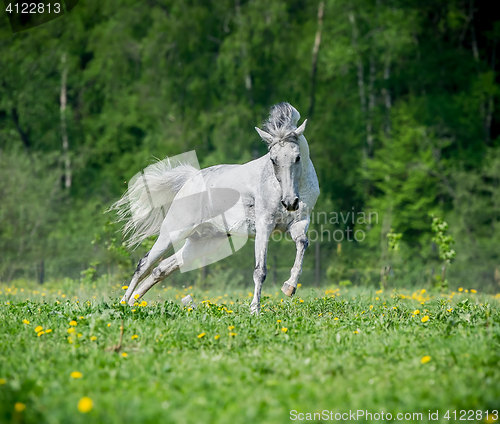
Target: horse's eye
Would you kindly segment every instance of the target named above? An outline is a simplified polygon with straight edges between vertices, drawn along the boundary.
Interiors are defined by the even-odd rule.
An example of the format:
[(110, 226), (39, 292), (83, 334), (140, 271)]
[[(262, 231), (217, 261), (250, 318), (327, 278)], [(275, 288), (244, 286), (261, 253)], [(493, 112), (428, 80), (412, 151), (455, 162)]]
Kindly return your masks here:
[(296, 160), (295, 161), (295, 162), (299, 162), (301, 158), (299, 157), (301, 156), (297, 156)]

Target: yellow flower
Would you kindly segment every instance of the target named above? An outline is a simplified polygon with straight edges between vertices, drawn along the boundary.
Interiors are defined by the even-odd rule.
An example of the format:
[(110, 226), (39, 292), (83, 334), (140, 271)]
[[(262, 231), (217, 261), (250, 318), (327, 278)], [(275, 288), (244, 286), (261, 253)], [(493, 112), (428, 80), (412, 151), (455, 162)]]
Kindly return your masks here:
[(281, 331), (286, 333), (288, 330), (286, 327), (282, 327), (281, 330)]
[(109, 323), (108, 322), (107, 327), (110, 327), (111, 325), (111, 323)]
[(297, 286), (298, 287), (300, 288), (301, 287), (301, 283), (298, 283)]
[(78, 319), (84, 319), (84, 317), (83, 316), (79, 316)]
[(465, 293), (468, 293), (470, 291), (467, 289), (466, 288)]
[(137, 295), (134, 295), (134, 299), (139, 299), (139, 294), (135, 294)]
[(129, 286), (126, 285), (122, 286), (123, 291), (124, 290), (127, 290), (129, 288), (127, 287)]
[(451, 312), (453, 309), (454, 308), (451, 308), (447, 309), (447, 312)]
[(78, 338), (82, 337), (82, 333), (78, 333), (77, 336)]
[(228, 328), (230, 331), (234, 329), (235, 328), (234, 325), (230, 325), (232, 326), (228, 326)]
[(68, 339), (68, 343), (72, 344), (73, 342), (73, 341), (70, 336), (69, 338), (68, 336), (67, 341)]
[(339, 318), (337, 317), (335, 317), (334, 320), (339, 320)]
[(135, 309), (130, 310), (133, 312), (134, 312), (137, 310)]
[(302, 299), (299, 300), (300, 303), (304, 303), (304, 300)]
[(78, 323), (74, 320), (70, 321), (69, 325), (72, 326), (76, 326), (77, 324)]
[(6, 384), (6, 380), (2, 378), (0, 378), (0, 385), (5, 385)]
[(146, 301), (142, 301), (140, 304), (140, 306), (144, 307), (147, 306), (147, 302)]
[(16, 402), (14, 406), (15, 411), (20, 412), (24, 411), (26, 409), (26, 405), (20, 402)]
[(421, 322), (425, 323), (426, 322), (429, 320), (429, 316), (424, 316), (421, 320)]
[(398, 308), (394, 306), (393, 309), (396, 310)]
[(131, 338), (133, 340), (138, 338), (138, 335), (136, 334), (134, 335), (132, 335)]
[(96, 336), (92, 336), (91, 335), (90, 340), (93, 341), (97, 340), (97, 337)]
[(424, 289), (423, 289), (421, 290), (421, 294), (423, 294), (427, 291)]
[(373, 305), (369, 305), (369, 308), (370, 310), (373, 309)]
[(70, 333), (70, 334), (74, 332), (76, 330), (74, 328), (70, 328), (66, 331), (69, 333)]
[(123, 300), (119, 303), (124, 304), (125, 304), (127, 303)]
[(82, 373), (78, 371), (74, 371), (69, 375), (74, 379), (78, 379), (82, 377)]
[(27, 324), (31, 324), (30, 323), (28, 320), (24, 319), (23, 318), (23, 323), (29, 325)]
[(37, 334), (38, 338), (39, 337), (44, 334), (46, 333), (42, 330), (43, 331), (39, 331)]
[(42, 326), (38, 326), (33, 330), (38, 333), (39, 332), (43, 330), (43, 327)]
[(126, 358), (128, 355), (127, 353), (123, 352), (122, 355), (122, 357)]
[(414, 311), (413, 314), (416, 315), (420, 314), (420, 312), (418, 309)]
[(220, 337), (220, 335), (216, 335), (214, 336), (215, 340), (218, 340)]
[(422, 363), (420, 364), (424, 364), (428, 363), (431, 359), (431, 357), (427, 355), (423, 357), (422, 357), (420, 362)]
[(199, 339), (203, 338), (206, 334), (204, 331), (203, 333), (201, 333), (197, 336)]
[(476, 293), (478, 292), (474, 289), (471, 289), (470, 292), (472, 293)]
[(231, 310), (227, 310), (228, 315), (229, 313), (233, 313), (233, 311)]
[(46, 332), (44, 333), (48, 333), (47, 334), (52, 332), (52, 329), (48, 329), (44, 331)]
[(463, 289), (461, 286), (458, 290), (460, 291), (458, 292), (462, 292), (463, 290)]
[(278, 319), (277, 322), (277, 323), (281, 323), (282, 321)]
[(359, 334), (359, 332), (357, 330), (352, 333), (356, 334)]
[(87, 413), (91, 411), (93, 407), (93, 401), (88, 397), (82, 397), (79, 401), (77, 406), (79, 411), (82, 413)]
[(229, 335), (232, 336), (236, 336), (237, 334), (238, 333), (230, 332)]

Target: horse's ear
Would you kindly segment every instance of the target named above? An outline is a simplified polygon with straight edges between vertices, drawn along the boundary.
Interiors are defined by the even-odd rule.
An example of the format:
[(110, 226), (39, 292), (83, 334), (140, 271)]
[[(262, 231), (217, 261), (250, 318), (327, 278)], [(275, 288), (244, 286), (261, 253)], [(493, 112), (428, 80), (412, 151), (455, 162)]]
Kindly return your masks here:
[(305, 130), (307, 122), (307, 119), (305, 119), (301, 126), (297, 128), (294, 132), (297, 136), (298, 137), (302, 136)]
[(272, 144), (273, 140), (273, 138), (271, 135), (257, 127), (255, 127), (255, 129), (258, 133), (262, 140), (268, 144), (268, 145)]

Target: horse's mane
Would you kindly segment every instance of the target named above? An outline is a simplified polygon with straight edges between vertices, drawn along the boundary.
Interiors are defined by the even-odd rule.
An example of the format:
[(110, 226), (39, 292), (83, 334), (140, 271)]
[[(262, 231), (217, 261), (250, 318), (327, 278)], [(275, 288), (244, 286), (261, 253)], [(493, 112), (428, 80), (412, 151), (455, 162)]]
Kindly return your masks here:
[(263, 130), (273, 136), (275, 140), (278, 140), (282, 142), (287, 141), (298, 142), (292, 137), (287, 137), (297, 128), (296, 124), (300, 118), (300, 114), (293, 106), (286, 102), (282, 102), (274, 105), (271, 107), (269, 117), (263, 124)]

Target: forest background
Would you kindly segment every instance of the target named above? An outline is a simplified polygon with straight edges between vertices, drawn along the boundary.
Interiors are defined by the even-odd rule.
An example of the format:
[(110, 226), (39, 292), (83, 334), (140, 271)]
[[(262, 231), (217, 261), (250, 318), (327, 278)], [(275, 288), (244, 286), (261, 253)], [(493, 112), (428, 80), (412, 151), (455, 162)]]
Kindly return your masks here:
[[(3, 6), (0, 15), (0, 282), (22, 279), (41, 282), (69, 278), (90, 281), (113, 278), (126, 281), (148, 243), (133, 252), (125, 249), (113, 215), (103, 212), (123, 194), (131, 177), (156, 159), (195, 150), (202, 167), (225, 163), (244, 163), (267, 153), (254, 128), (266, 118), (270, 105), (288, 100), (309, 120), (306, 131), (322, 194), (314, 211), (302, 282), (310, 284), (408, 285), (431, 286), (442, 284), (442, 262), (431, 226), (431, 213), (447, 221), (456, 256), (445, 273), (451, 287), (465, 286), (497, 291), (500, 280), (500, 134), (498, 50), (500, 19), (489, 2), (469, 0), (214, 0), (81, 1), (70, 13), (45, 24), (13, 35)], [(240, 252), (216, 264), (171, 279), (172, 284), (215, 284), (252, 285), (253, 243), (249, 242)], [(284, 240), (270, 243), (268, 279), (281, 285), (293, 263), (295, 244)], [(372, 218), (351, 223), (348, 213)]]

